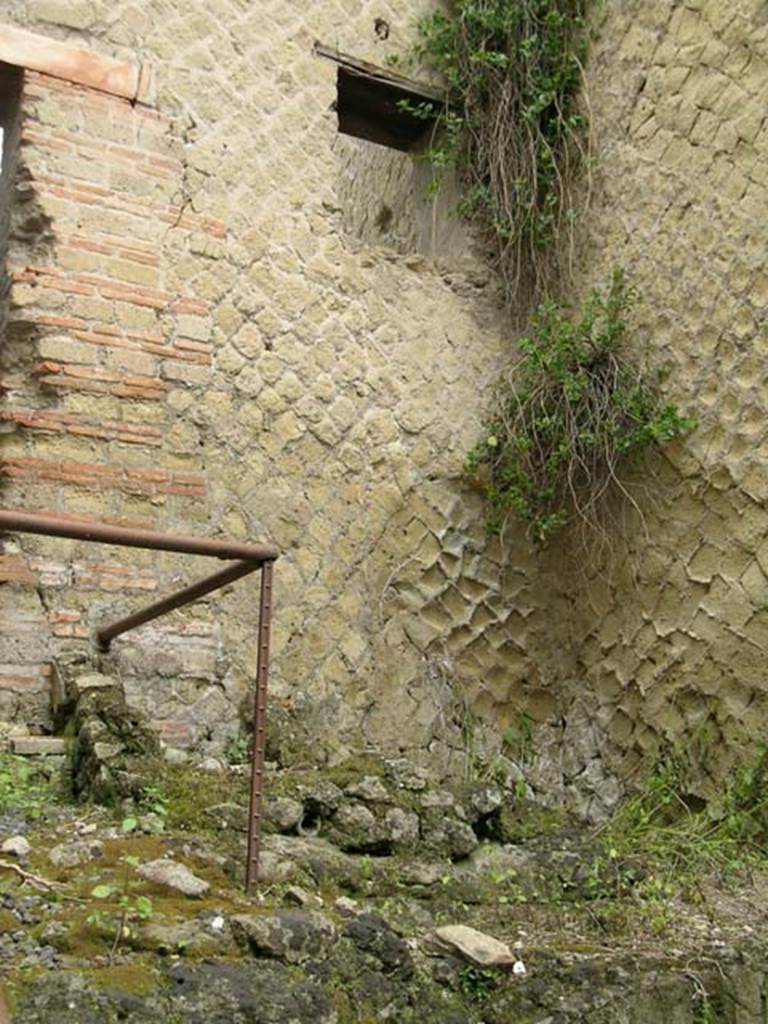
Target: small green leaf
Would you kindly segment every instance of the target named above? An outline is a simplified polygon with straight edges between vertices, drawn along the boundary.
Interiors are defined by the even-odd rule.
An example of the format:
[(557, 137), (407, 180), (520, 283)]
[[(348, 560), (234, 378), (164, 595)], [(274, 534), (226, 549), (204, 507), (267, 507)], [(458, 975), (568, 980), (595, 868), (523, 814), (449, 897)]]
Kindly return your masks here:
[(91, 892), (91, 896), (96, 899), (107, 899), (111, 897), (115, 891), (113, 887), (109, 885), (103, 884), (95, 887)]
[(136, 900), (136, 910), (139, 916), (143, 919), (147, 919), (151, 917), (153, 913), (153, 907), (151, 899), (145, 896), (139, 896)]
[(136, 818), (130, 817), (126, 817), (122, 822), (121, 828), (124, 833), (133, 832), (136, 828), (138, 823)]

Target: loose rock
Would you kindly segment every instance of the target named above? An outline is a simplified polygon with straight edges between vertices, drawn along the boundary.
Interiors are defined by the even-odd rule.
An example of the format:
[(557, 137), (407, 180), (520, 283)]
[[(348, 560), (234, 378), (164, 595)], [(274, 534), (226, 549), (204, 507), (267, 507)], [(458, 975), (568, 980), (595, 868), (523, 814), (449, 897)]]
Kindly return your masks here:
[(419, 839), (419, 817), (414, 813), (395, 807), (387, 811), (384, 818), (384, 826), (387, 836), (396, 846), (408, 846), (414, 844)]
[(467, 802), (474, 818), (487, 816), (498, 809), (504, 801), (504, 793), (499, 785), (492, 783), (480, 783), (473, 786), (468, 794)]
[(31, 850), (31, 845), (25, 837), (20, 835), (16, 835), (5, 840), (0, 847), (2, 853), (11, 855), (19, 859), (23, 859), (27, 857)]
[(230, 829), (243, 832), (248, 832), (248, 813), (245, 807), (230, 802), (208, 807), (206, 813), (214, 827), (223, 831)]
[(79, 702), (88, 700), (95, 694), (104, 694), (121, 698), (123, 694), (123, 688), (119, 681), (113, 677), (98, 673), (93, 673), (80, 676), (73, 680), (70, 685), (72, 701)]
[(240, 915), (232, 918), (230, 922), (234, 936), (240, 945), (247, 946), (254, 955), (269, 957), (293, 963), (299, 963), (325, 954), (337, 939), (336, 928), (326, 917), (316, 912), (299, 910), (289, 910), (270, 916)]
[(277, 851), (262, 849), (260, 854), (259, 865), (259, 881), (265, 884), (277, 884), (285, 881), (296, 872), (296, 864)]
[(319, 779), (310, 786), (304, 793), (304, 804), (308, 813), (317, 815), (324, 818), (329, 816), (337, 810), (343, 798), (342, 790), (332, 782), (324, 779)]
[(384, 839), (382, 826), (374, 815), (364, 804), (350, 801), (342, 804), (332, 819), (328, 832), (329, 838), (343, 849), (354, 851), (365, 851), (375, 847)]
[(473, 830), (466, 822), (455, 819), (433, 814), (424, 825), (423, 837), (428, 845), (437, 851), (444, 852), (453, 860), (461, 859), (469, 855), (477, 846), (479, 841)]
[(280, 797), (268, 801), (265, 810), (265, 824), (282, 833), (294, 833), (304, 817), (304, 807), (300, 802), (288, 797)]
[(455, 798), (453, 794), (446, 790), (430, 790), (422, 795), (420, 799), (421, 804), (425, 809), (438, 808), (444, 809), (451, 808), (455, 805)]
[(489, 967), (512, 966), (517, 960), (507, 945), (484, 933), (463, 925), (450, 925), (436, 929), (431, 939), (432, 943), (444, 951), (458, 954), (467, 961), (477, 966), (485, 968)]
[(344, 792), (349, 796), (355, 797), (360, 800), (373, 803), (384, 802), (388, 802), (391, 798), (386, 788), (378, 777), (374, 776), (367, 776), (358, 782), (352, 783), (347, 786)]
[(186, 764), (189, 760), (189, 754), (181, 748), (168, 747), (163, 750), (163, 758), (168, 764), (175, 765), (179, 765)]
[(342, 896), (335, 900), (333, 906), (336, 911), (344, 917), (355, 916), (360, 910), (358, 902), (351, 898)]
[(322, 901), (318, 896), (311, 894), (303, 888), (299, 886), (290, 886), (285, 892), (283, 896), (283, 903), (290, 904), (301, 907), (305, 907), (311, 905), (322, 905)]
[(165, 829), (165, 822), (162, 816), (152, 812), (139, 817), (137, 823), (137, 830), (147, 835), (160, 835), (164, 833)]
[(398, 758), (386, 762), (387, 775), (391, 778), (398, 787), (416, 792), (426, 789), (429, 777), (425, 769), (404, 758)]
[(150, 921), (141, 928), (137, 943), (142, 948), (163, 953), (173, 954), (182, 951), (205, 955), (231, 953), (234, 949), (232, 941), (223, 925), (221, 929), (213, 929), (209, 922), (196, 920), (187, 922), (169, 923)]
[(103, 845), (97, 840), (87, 839), (89, 840), (79, 840), (54, 846), (49, 852), (48, 856), (51, 863), (58, 867), (69, 868), (90, 862), (103, 856)]
[(431, 886), (439, 883), (446, 873), (446, 865), (419, 861), (411, 861), (404, 865), (401, 871), (402, 882), (407, 885), (424, 886)]
[(162, 859), (142, 864), (137, 868), (137, 872), (142, 878), (155, 883), (165, 885), (177, 891), (190, 898), (202, 898), (210, 889), (209, 883), (195, 876), (185, 865), (169, 860)]
[(409, 978), (414, 970), (410, 952), (407, 943), (397, 935), (385, 920), (375, 913), (365, 912), (357, 915), (345, 925), (344, 935), (351, 940), (358, 949), (374, 957), (385, 972), (397, 972)]

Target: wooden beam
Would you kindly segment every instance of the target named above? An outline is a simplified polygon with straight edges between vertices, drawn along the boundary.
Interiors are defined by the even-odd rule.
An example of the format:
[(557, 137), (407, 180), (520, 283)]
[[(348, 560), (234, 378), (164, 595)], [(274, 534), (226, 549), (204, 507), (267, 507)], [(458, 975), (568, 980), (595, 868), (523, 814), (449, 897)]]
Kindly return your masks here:
[[(314, 50), (317, 55), (335, 63), (338, 67), (336, 108), (340, 132), (403, 151), (409, 152), (422, 147), (430, 135), (439, 111), (445, 106), (446, 97), (443, 91), (433, 86), (413, 80), (316, 42)], [(412, 105), (428, 104), (434, 108), (434, 116), (416, 117), (403, 107), (403, 100)]]
[(5, 63), (39, 72), (129, 100), (148, 103), (151, 91), (151, 66), (123, 62), (69, 45), (60, 41), (10, 25), (0, 23), (0, 61)]
[(363, 61), (330, 47), (326, 46), (318, 41), (314, 45), (315, 54), (330, 60), (349, 71), (370, 79), (375, 82), (402, 89), (420, 97), (425, 100), (434, 102), (440, 105), (444, 105), (446, 100), (445, 92), (435, 87), (406, 77), (376, 65)]

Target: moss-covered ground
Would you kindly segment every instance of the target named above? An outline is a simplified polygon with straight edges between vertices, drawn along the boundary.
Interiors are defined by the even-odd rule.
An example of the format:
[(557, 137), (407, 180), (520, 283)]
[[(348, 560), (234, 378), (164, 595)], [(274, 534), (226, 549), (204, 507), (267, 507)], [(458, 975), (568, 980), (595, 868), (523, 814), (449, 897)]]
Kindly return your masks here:
[[(240, 967), (254, 959), (235, 943), (227, 922), (240, 915), (273, 915), (297, 898), (290, 887), (300, 882), (307, 898), (342, 934), (346, 918), (335, 902), (338, 896), (355, 897), (359, 910), (375, 912), (413, 948), (414, 972), (405, 978), (388, 972), (359, 952), (329, 958), (324, 966), (286, 965), (297, 981), (322, 987), (340, 1024), (378, 1022), (386, 1005), (397, 1006), (398, 1020), (539, 1024), (553, 994), (581, 1009), (570, 1019), (600, 1024), (636, 1019), (610, 1015), (618, 979), (666, 976), (680, 983), (673, 1000), (689, 999), (692, 1024), (724, 998), (721, 983), (737, 962), (760, 975), (768, 911), (763, 835), (762, 766), (742, 778), (716, 811), (690, 808), (671, 769), (655, 772), (645, 789), (600, 830), (578, 829), (554, 813), (510, 800), (494, 819), (495, 836), (481, 845), (485, 868), (469, 871), (463, 861), (429, 861), (429, 850), (386, 857), (349, 856), (318, 845), (324, 857), (299, 836), (274, 837), (289, 848), (292, 870), (284, 877), (265, 879), (251, 898), (241, 889), (245, 836), (237, 825), (225, 828), (210, 807), (247, 804), (247, 777), (235, 771), (205, 774), (189, 767), (147, 763), (143, 798), (132, 807), (100, 808), (69, 802), (58, 771), (0, 754), (0, 806), (5, 832), (23, 831), (32, 849), (21, 863), (6, 855), (0, 876), (0, 959), (5, 985), (17, 1008), (58, 971), (76, 972), (88, 991), (135, 998), (138, 1006), (169, 991), (169, 967), (179, 963), (199, 971), (212, 962)], [(526, 968), (525, 980), (505, 970), (478, 968), (453, 958), (434, 958), (426, 940), (437, 926), (461, 922), (507, 943)], [(210, 885), (204, 899), (192, 899), (138, 876), (138, 865), (170, 856)], [(284, 773), (272, 780), (271, 794), (295, 796), (322, 777), (340, 788), (379, 770), (368, 758), (329, 773)], [(98, 854), (71, 868), (51, 863), (51, 848), (75, 841), (98, 842)], [(113, 1024), (108, 1013), (97, 1008), (92, 1021)], [(404, 792), (402, 806), (413, 807), (413, 793)], [(413, 871), (422, 855), (430, 870)], [(26, 878), (7, 866), (19, 862)], [(723, 977), (712, 981), (707, 964)]]

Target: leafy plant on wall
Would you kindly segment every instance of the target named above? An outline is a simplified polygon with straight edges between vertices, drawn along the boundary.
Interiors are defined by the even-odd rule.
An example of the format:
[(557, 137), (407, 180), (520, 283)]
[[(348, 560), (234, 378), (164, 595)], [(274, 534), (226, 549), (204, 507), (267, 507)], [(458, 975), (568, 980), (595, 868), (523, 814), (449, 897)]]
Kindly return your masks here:
[(556, 304), (546, 301), (532, 318), (530, 333), (520, 341), (520, 356), (513, 370), (500, 387), (495, 410), (487, 422), (485, 434), (468, 458), (468, 470), (474, 474), (486, 470), (480, 477), (489, 506), (489, 527), (497, 531), (511, 511), (527, 524), (540, 541), (575, 518), (588, 527), (599, 528), (599, 507), (607, 492), (618, 490), (630, 498), (623, 476), (629, 457), (653, 445), (666, 443), (692, 429), (695, 423), (659, 397), (656, 375), (645, 372), (627, 354), (627, 314), (637, 297), (621, 269), (615, 269), (607, 292), (593, 290), (579, 316), (569, 317)]
[(441, 73), (448, 87), (446, 105), (437, 113), (429, 103), (410, 108), (416, 116), (437, 117), (437, 131), (425, 156), (438, 171), (456, 168), (464, 184), (460, 212), (484, 233), (511, 303), (528, 305), (565, 271), (563, 257), (570, 255), (574, 205), (588, 162), (587, 119), (579, 101), (586, 36), (584, 18), (587, 0), (456, 0), (451, 14), (435, 13), (421, 20), (417, 56)]
[(512, 371), (503, 375), (484, 436), (468, 458), (468, 469), (479, 481), (488, 501), (490, 530), (498, 531), (510, 512), (520, 518), (540, 541), (574, 520), (599, 531), (603, 498), (616, 490), (630, 498), (624, 468), (637, 452), (682, 436), (695, 424), (660, 397), (659, 374), (643, 369), (626, 318), (638, 297), (621, 269), (616, 269), (605, 291), (594, 290), (580, 311), (570, 312), (551, 298), (564, 292), (570, 279), (577, 205), (589, 188), (589, 134), (582, 85), (587, 36), (585, 17), (588, 0), (455, 0), (450, 13), (434, 13), (422, 20), (416, 55), (440, 72), (447, 84), (446, 105), (437, 113), (429, 103), (409, 107), (414, 117), (437, 118), (437, 129), (425, 156), (437, 170), (456, 169), (464, 188), (459, 210), (486, 238), (513, 314), (535, 309)]

